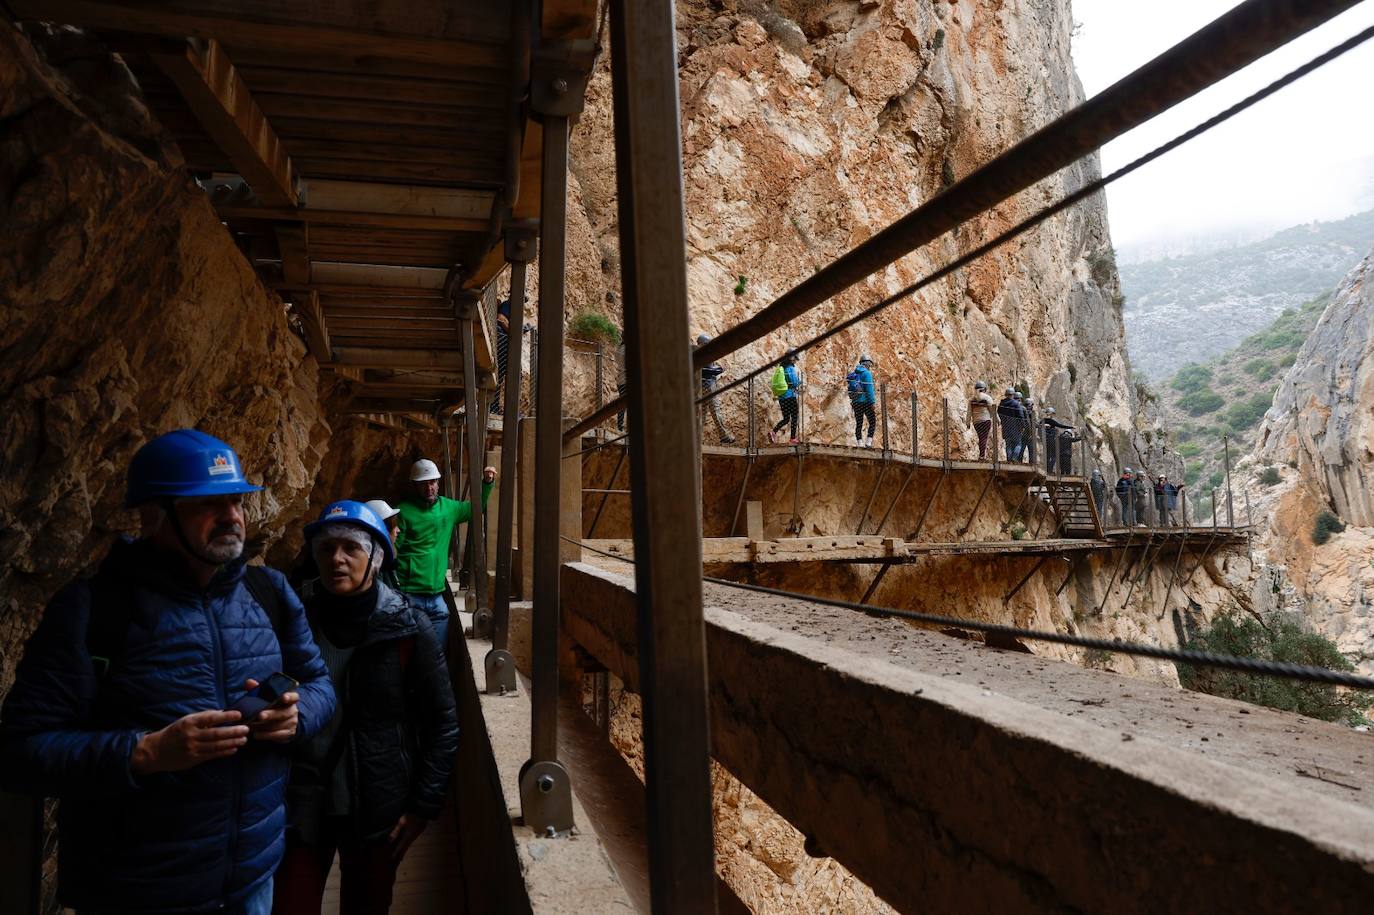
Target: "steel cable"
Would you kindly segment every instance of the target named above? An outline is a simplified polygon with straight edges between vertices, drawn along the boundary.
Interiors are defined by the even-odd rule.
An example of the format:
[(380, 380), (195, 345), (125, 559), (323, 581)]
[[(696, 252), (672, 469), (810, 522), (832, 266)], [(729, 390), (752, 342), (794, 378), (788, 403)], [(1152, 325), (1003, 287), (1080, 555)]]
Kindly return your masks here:
[[(941, 626), (1024, 639), (1151, 658), (1202, 667), (1210, 667), (1297, 681), (1318, 683), (1356, 689), (1374, 691), (1374, 678), (1324, 668), (1185, 649), (1174, 649), (1121, 640), (1109, 640), (1028, 629), (967, 619), (878, 606), (703, 576), (703, 581), (713, 584), (833, 607)], [(635, 560), (602, 550), (572, 538), (561, 538), (599, 555), (633, 565)]]

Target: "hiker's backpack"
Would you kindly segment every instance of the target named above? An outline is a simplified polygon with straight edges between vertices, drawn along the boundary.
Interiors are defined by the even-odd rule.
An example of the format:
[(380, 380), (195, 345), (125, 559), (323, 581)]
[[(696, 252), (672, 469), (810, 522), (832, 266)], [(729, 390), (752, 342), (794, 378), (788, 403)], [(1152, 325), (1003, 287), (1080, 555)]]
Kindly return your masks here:
[(770, 390), (775, 397), (781, 397), (787, 393), (790, 388), (784, 368), (780, 365), (775, 368), (770, 380)]
[(861, 397), (865, 393), (864, 388), (864, 384), (861, 376), (857, 370), (852, 370), (846, 376), (847, 392), (851, 398)]
[[(134, 620), (134, 587), (130, 584), (97, 574), (90, 582), (91, 604), (87, 632), (87, 649), (96, 670), (97, 679), (102, 681), (119, 665), (126, 647), (127, 633)], [(243, 584), (253, 599), (264, 611), (279, 642), (283, 644), (283, 631), (287, 614), (286, 604), (264, 567), (247, 565), (244, 570)]]

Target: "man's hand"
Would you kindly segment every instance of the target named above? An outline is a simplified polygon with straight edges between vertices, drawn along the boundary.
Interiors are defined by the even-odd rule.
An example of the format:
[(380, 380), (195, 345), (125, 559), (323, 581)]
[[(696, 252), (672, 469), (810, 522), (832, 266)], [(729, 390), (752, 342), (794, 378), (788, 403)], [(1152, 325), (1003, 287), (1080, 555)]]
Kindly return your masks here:
[[(299, 697), (296, 692), (286, 692), (273, 705), (263, 711), (248, 725), (254, 739), (278, 743), (286, 743), (295, 736), (298, 726), (298, 705)], [(256, 680), (250, 678), (245, 681), (246, 689), (251, 691), (259, 685)]]
[(389, 834), (393, 862), (399, 863), (415, 840), (417, 839), (427, 826), (427, 820), (413, 814), (403, 814)]
[(495, 467), (491, 466), (486, 466), (483, 471), (483, 482), (487, 483), (491, 483), (495, 481), (497, 476), (497, 471)]
[(161, 730), (144, 734), (131, 755), (130, 765), (136, 775), (187, 770), (207, 761), (231, 756), (247, 743), (249, 727), (235, 724), (242, 717), (238, 711), (209, 710), (184, 716)]

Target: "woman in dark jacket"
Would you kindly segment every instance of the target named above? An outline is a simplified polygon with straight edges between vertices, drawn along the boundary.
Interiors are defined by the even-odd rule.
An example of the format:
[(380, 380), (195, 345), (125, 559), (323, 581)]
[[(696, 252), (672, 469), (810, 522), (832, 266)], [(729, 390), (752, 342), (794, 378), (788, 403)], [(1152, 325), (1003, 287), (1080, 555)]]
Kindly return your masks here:
[(362, 502), (342, 501), (328, 505), (320, 518), (305, 529), (321, 577), (302, 588), (307, 619), (339, 695), (336, 715), (316, 737), (296, 747), (287, 794), (287, 851), (275, 882), (274, 915), (318, 915), (332, 859), (338, 852), (341, 874), (341, 915), (379, 915), (389, 910), (397, 866), (411, 844), (442, 810), (457, 748), (458, 727), (455, 703), (440, 644), (428, 618), (382, 581), (379, 573), (394, 562), (393, 548), (382, 520)]

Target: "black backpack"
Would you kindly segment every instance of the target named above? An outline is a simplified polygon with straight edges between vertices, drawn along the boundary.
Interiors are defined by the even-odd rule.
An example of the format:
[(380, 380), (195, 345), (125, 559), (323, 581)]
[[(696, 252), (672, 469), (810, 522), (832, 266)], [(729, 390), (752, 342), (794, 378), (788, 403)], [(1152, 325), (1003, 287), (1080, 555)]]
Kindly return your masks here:
[[(135, 611), (134, 586), (123, 580), (115, 581), (113, 577), (98, 574), (90, 580), (91, 606), (87, 629), (87, 649), (99, 680), (103, 681), (122, 659), (129, 629), (134, 621)], [(263, 609), (280, 644), (288, 609), (264, 567), (247, 565), (244, 570), (243, 583), (256, 603)]]

